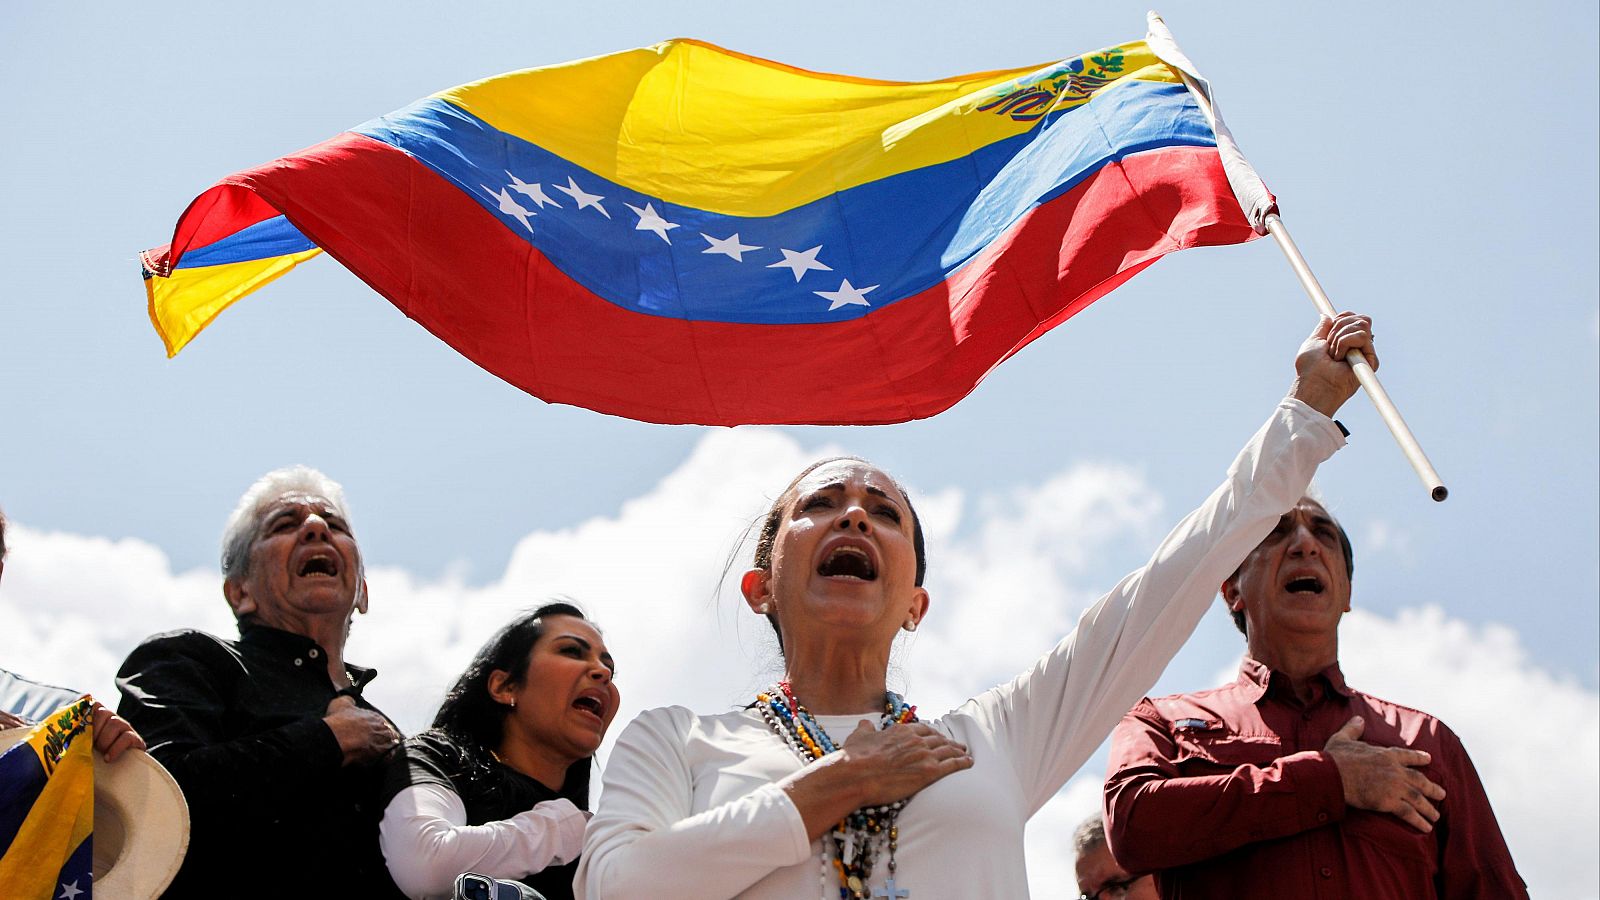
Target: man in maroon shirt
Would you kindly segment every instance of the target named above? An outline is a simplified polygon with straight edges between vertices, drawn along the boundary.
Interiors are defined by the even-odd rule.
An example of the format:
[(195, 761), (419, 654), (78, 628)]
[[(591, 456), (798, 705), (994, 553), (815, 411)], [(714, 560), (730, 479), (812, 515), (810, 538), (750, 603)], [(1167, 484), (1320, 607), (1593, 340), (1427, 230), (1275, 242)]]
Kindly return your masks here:
[(1456, 735), (1435, 717), (1347, 687), (1338, 665), (1338, 623), (1349, 607), (1353, 557), (1347, 535), (1318, 502), (1307, 498), (1290, 511), (1222, 586), (1222, 595), (1248, 643), (1238, 680), (1221, 688), (1139, 702), (1115, 729), (1104, 799), (1110, 849), (1128, 872), (1153, 872), (1163, 900), (1202, 898), (1308, 898), (1394, 900), (1527, 897), (1474, 766)]

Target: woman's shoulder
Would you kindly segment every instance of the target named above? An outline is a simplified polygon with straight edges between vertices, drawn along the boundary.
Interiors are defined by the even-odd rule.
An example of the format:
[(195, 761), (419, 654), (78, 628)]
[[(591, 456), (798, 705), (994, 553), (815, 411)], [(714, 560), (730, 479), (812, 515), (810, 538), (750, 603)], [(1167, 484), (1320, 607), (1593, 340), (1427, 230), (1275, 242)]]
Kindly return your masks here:
[(755, 726), (764, 727), (758, 715), (748, 709), (735, 709), (713, 714), (699, 714), (683, 706), (673, 705), (642, 710), (624, 729), (618, 742), (647, 743), (666, 741), (679, 744), (696, 738), (736, 732)]
[(465, 759), (473, 751), (472, 743), (448, 732), (438, 729), (429, 729), (406, 738), (405, 745), (408, 755), (414, 754), (442, 761), (457, 761)]
[(428, 781), (453, 785), (474, 769), (482, 767), (479, 748), (472, 742), (438, 729), (429, 729), (405, 739), (398, 763), (402, 761), (412, 783)]

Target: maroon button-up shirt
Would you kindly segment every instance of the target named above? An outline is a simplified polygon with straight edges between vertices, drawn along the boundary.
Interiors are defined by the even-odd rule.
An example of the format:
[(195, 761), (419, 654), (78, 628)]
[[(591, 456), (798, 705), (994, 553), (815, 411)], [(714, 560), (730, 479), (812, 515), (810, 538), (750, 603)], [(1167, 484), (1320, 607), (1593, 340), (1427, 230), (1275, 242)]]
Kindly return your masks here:
[[(1211, 690), (1139, 702), (1114, 731), (1105, 797), (1108, 843), (1117, 861), (1130, 872), (1154, 872), (1163, 900), (1262, 898), (1396, 900), (1527, 897), (1474, 766), (1456, 735), (1433, 716), (1349, 689), (1335, 664), (1313, 679), (1314, 697), (1301, 704), (1286, 677), (1247, 657), (1236, 682)], [(1338, 767), (1322, 750), (1327, 740), (1355, 714), (1365, 719), (1364, 742), (1426, 750), (1433, 761), (1419, 770), (1447, 791), (1434, 831), (1423, 834), (1393, 815), (1346, 807)]]

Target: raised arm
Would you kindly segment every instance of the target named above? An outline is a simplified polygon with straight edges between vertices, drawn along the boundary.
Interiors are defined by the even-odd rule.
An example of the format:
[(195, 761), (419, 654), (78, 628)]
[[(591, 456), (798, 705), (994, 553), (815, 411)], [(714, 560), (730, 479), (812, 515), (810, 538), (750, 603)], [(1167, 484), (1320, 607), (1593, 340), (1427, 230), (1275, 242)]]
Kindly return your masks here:
[(1080, 767), (1128, 709), (1149, 690), (1211, 604), (1218, 586), (1304, 493), (1317, 466), (1345, 443), (1343, 434), (1330, 417), (1358, 386), (1342, 355), (1352, 348), (1364, 349), (1372, 359), (1370, 321), (1347, 312), (1334, 320), (1322, 320), (1300, 347), (1295, 362), (1296, 376), (1287, 395), (1234, 461), (1221, 485), (1166, 536), (1144, 567), (1129, 575), (1085, 612), (1074, 631), (1029, 670), (1010, 683), (980, 696), (959, 710), (983, 721), (1009, 745), (1020, 780), (1037, 810)]

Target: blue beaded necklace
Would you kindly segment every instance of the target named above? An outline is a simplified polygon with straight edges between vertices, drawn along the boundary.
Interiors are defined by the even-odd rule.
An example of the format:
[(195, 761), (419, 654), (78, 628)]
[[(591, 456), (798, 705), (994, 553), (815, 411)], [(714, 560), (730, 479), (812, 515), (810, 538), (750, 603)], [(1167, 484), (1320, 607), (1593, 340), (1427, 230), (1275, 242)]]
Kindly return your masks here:
[[(874, 894), (881, 898), (907, 898), (911, 892), (896, 885), (898, 834), (897, 817), (908, 801), (900, 800), (887, 805), (863, 807), (852, 812), (835, 824), (824, 842), (823, 865), (824, 883), (831, 881), (829, 874), (837, 875), (839, 900), (869, 900), (874, 896), (868, 884), (880, 845), (887, 847), (887, 883)], [(807, 764), (837, 750), (838, 746), (811, 714), (795, 697), (788, 681), (779, 681), (775, 686), (757, 694), (755, 707), (772, 730)], [(885, 709), (880, 720), (880, 728), (916, 721), (915, 706), (906, 704), (901, 696), (893, 692), (886, 692)]]

